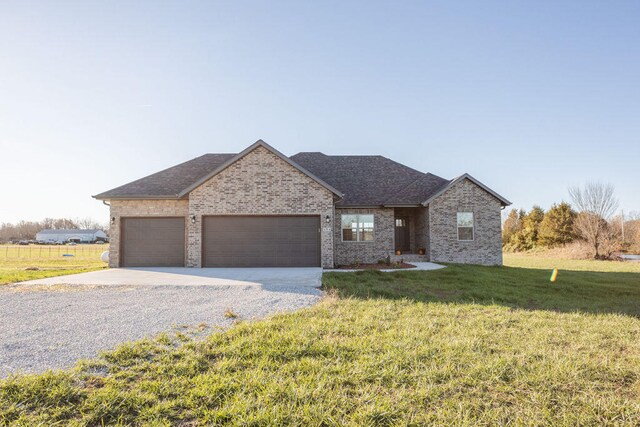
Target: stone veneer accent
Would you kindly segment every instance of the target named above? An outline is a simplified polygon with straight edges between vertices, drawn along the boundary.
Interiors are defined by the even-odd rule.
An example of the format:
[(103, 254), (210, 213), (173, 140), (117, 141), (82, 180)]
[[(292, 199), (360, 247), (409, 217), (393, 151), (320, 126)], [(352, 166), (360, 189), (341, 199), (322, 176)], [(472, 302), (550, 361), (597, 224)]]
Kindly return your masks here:
[[(495, 265), (502, 265), (501, 224), (501, 203), (496, 198), (468, 179), (464, 179), (435, 199), (429, 205), (430, 253), (430, 260), (434, 262), (444, 262)], [(457, 212), (474, 212), (474, 241), (457, 241)]]
[(110, 225), (109, 233), (110, 237), (109, 250), (109, 266), (115, 268), (120, 266), (120, 236), (121, 218), (126, 217), (186, 217), (188, 214), (189, 203), (185, 198), (180, 200), (111, 200), (110, 205), (110, 217), (115, 217), (114, 223)]
[[(348, 208), (335, 208), (334, 232), (335, 250), (335, 265), (346, 265), (358, 262), (369, 263), (374, 263), (387, 257), (394, 249), (394, 240), (395, 236), (394, 221), (394, 208), (388, 208), (370, 209)], [(374, 214), (374, 240), (367, 242), (343, 242), (341, 232), (341, 214)]]
[(201, 244), (202, 216), (217, 215), (319, 215), (321, 219), (321, 263), (324, 268), (333, 268), (333, 236), (330, 226), (326, 228), (325, 219), (327, 214), (333, 222), (334, 212), (334, 197), (333, 193), (286, 162), (266, 148), (259, 146), (195, 189), (189, 195), (188, 214), (196, 216), (196, 223), (187, 222), (187, 267), (201, 267)]

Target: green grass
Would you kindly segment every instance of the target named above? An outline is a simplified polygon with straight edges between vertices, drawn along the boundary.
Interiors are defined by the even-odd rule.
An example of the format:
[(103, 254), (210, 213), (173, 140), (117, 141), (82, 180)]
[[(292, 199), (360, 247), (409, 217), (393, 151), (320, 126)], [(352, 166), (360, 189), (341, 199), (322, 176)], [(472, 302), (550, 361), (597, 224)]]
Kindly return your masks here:
[[(396, 272), (392, 274), (366, 271), (345, 275), (341, 273), (325, 274), (323, 284), (328, 289), (335, 289), (344, 297), (354, 296), (360, 298), (408, 298), (415, 301), (457, 303), (471, 303), (487, 305), (501, 305), (514, 308), (553, 310), (563, 312), (620, 313), (640, 317), (640, 274), (623, 272), (602, 272), (561, 270), (555, 283), (550, 283), (551, 270), (533, 268), (450, 265), (446, 268), (429, 272), (409, 271)], [(620, 267), (625, 263), (610, 263)]]
[(312, 308), (255, 322), (246, 322), (197, 342), (177, 335), (125, 344), (95, 360), (62, 372), (12, 377), (0, 383), (0, 424), (31, 425), (223, 425), (458, 425), (462, 426), (517, 425), (638, 425), (640, 421), (640, 317), (639, 274), (563, 271), (555, 285), (548, 282), (548, 271), (519, 268), (498, 268), (450, 265), (447, 269), (429, 272), (370, 272), (325, 274), (323, 281), (331, 295)]
[[(108, 250), (108, 246), (104, 245), (52, 246), (18, 246), (0, 245), (0, 285), (23, 281), (91, 271), (106, 268), (106, 264), (100, 260), (100, 256), (103, 251)], [(72, 257), (63, 257), (62, 254), (72, 254)], [(34, 267), (39, 270), (25, 270)]]

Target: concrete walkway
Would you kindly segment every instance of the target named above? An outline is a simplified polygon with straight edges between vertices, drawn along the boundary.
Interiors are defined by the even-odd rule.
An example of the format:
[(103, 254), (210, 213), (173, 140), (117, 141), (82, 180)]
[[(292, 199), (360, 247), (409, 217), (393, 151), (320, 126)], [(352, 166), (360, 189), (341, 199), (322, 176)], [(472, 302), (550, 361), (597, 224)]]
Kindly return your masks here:
[[(408, 262), (408, 263), (416, 266), (416, 268), (404, 269), (388, 269), (378, 270), (376, 271), (387, 272), (410, 271), (423, 271), (436, 270), (446, 268), (446, 266), (430, 262)], [(323, 272), (351, 272), (362, 271), (364, 270), (350, 269), (328, 269)]]

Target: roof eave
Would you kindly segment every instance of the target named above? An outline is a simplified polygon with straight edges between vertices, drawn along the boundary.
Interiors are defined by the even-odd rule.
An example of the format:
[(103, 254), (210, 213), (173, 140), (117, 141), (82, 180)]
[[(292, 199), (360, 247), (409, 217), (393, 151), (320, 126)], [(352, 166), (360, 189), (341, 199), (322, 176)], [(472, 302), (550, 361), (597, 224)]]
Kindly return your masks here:
[(185, 198), (178, 195), (143, 195), (121, 196), (113, 196), (99, 194), (91, 197), (98, 200), (176, 200)]
[(343, 204), (335, 206), (336, 209), (378, 209), (383, 207), (383, 205), (379, 204), (346, 204), (342, 205)]
[(385, 208), (406, 207), (422, 207), (422, 203), (413, 203), (401, 204), (397, 203), (391, 204), (386, 204), (343, 204), (335, 206), (338, 209), (354, 208), (363, 209), (376, 209)]

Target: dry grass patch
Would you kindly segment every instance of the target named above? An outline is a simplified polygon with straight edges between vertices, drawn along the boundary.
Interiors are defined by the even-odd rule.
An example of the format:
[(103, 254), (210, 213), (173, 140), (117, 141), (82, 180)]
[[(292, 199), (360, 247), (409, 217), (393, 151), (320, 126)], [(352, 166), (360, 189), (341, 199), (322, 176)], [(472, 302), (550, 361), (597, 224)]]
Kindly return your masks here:
[(563, 270), (620, 273), (640, 273), (640, 262), (629, 262), (587, 259), (569, 259), (561, 256), (557, 256), (552, 252), (543, 252), (538, 254), (532, 253), (504, 253), (504, 266), (532, 269), (545, 269), (550, 270), (554, 268), (558, 268)]

